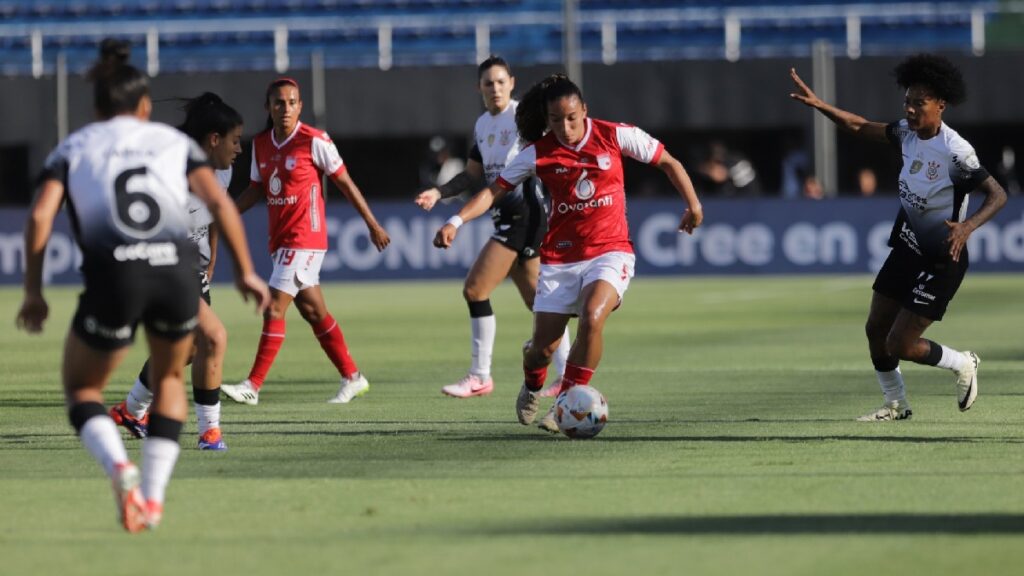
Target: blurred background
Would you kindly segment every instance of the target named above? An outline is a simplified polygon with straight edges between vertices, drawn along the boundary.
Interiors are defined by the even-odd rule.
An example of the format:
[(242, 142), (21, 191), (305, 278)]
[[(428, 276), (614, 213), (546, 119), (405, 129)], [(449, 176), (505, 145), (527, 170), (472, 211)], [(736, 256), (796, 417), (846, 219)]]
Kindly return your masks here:
[[(976, 147), (982, 162), (1012, 195), (1019, 195), (1024, 171), (1015, 159), (1024, 153), (1024, 1), (930, 2), (777, 0), (0, 0), (0, 205), (25, 206), (32, 197), (32, 182), (47, 153), (63, 136), (92, 120), (91, 91), (82, 76), (96, 56), (99, 39), (113, 35), (133, 43), (133, 62), (151, 75), (156, 119), (176, 125), (183, 116), (175, 100), (214, 90), (245, 116), (245, 150), (236, 165), (233, 193), (245, 186), (249, 171), (249, 140), (266, 122), (264, 87), (279, 74), (297, 78), (303, 90), (304, 121), (328, 130), (370, 202), (410, 202), (416, 192), (454, 173), (467, 152), (474, 120), (483, 110), (476, 88), (476, 64), (491, 54), (501, 55), (512, 65), (519, 96), (547, 73), (565, 71), (582, 86), (591, 116), (636, 124), (660, 139), (686, 165), (704, 199), (727, 199), (738, 208), (765, 199), (806, 200), (895, 196), (899, 159), (890, 149), (858, 143), (788, 96), (793, 87), (787, 72), (793, 66), (823, 99), (879, 122), (901, 119), (903, 96), (890, 71), (906, 55), (926, 51), (947, 54), (963, 71), (969, 87), (968, 103), (946, 112), (945, 120)], [(676, 194), (659, 171), (638, 167), (626, 169), (628, 196), (637, 199), (670, 199)]]

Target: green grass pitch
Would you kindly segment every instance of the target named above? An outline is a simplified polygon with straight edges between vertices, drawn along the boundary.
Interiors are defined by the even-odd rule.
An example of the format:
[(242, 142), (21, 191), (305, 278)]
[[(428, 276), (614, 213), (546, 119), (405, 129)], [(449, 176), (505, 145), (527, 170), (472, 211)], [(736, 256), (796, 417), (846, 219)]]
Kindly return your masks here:
[[(956, 348), (975, 350), (981, 357), (979, 401), (968, 414), (957, 411), (951, 373), (903, 363), (914, 421), (865, 425), (852, 420), (881, 402), (862, 334), (872, 282), (868, 276), (783, 278), (638, 278), (607, 325), (605, 356), (592, 384), (610, 398), (610, 424), (596, 441), (572, 441), (516, 424), (512, 405), (521, 382), (520, 351), (532, 321), (509, 282), (492, 297), (498, 320), (493, 395), (466, 401), (442, 397), (438, 388), (462, 375), (468, 366), (468, 321), (458, 281), (327, 285), (326, 299), (372, 389), (347, 407), (324, 403), (336, 391), (337, 375), (304, 322), (291, 309), (287, 338), (256, 408), (224, 402), (223, 417), (227, 454), (197, 452), (194, 421), (185, 426), (182, 454), (169, 490), (164, 522), (156, 532), (128, 536), (115, 521), (113, 501), (100, 469), (79, 444), (66, 419), (59, 384), (60, 349), (78, 289), (48, 288), (52, 317), (43, 336), (29, 337), (12, 326), (21, 291), (0, 289), (8, 327), (0, 339), (0, 574), (310, 575), (315, 574), (721, 574), (725, 575), (1020, 574), (1024, 567), (1024, 276), (970, 274), (946, 317), (927, 336)], [(244, 378), (255, 350), (261, 320), (225, 285), (217, 285), (213, 303), (231, 333), (224, 381)], [(108, 404), (122, 399), (144, 357), (137, 345), (108, 388)]]

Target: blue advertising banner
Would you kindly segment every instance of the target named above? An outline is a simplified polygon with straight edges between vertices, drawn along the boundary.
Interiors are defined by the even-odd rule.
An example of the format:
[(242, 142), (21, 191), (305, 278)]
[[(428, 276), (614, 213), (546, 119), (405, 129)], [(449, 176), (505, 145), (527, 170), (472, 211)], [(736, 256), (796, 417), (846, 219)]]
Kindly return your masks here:
[[(637, 275), (712, 274), (870, 273), (876, 271), (889, 252), (886, 244), (899, 202), (890, 198), (847, 198), (823, 201), (769, 199), (744, 201), (728, 200), (705, 200), (705, 223), (692, 237), (676, 231), (684, 204), (678, 200), (632, 200), (629, 204), (629, 219), (637, 257)], [(433, 235), (455, 208), (441, 205), (429, 214), (410, 203), (374, 203), (375, 214), (391, 235), (392, 244), (381, 254), (370, 243), (365, 225), (350, 206), (337, 202), (328, 204), (329, 249), (322, 268), (322, 281), (462, 278), (493, 230), (489, 217), (483, 217), (464, 226), (452, 248), (443, 251), (432, 247)], [(1024, 271), (1024, 198), (1012, 198), (994, 220), (973, 233), (969, 245), (972, 271)], [(24, 209), (0, 209), (0, 284), (20, 284), (23, 271), (23, 227), (28, 212)], [(75, 246), (65, 214), (60, 214), (48, 247), (44, 272), (47, 283), (78, 283), (81, 257)], [(243, 216), (257, 269), (266, 278), (272, 267), (266, 251), (267, 223), (265, 211), (257, 207)], [(222, 249), (215, 281), (230, 281), (231, 268)]]

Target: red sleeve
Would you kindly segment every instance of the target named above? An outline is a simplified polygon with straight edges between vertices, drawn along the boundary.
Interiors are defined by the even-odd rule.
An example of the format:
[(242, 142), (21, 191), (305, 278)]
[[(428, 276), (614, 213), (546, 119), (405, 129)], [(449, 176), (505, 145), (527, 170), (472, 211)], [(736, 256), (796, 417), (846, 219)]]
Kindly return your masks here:
[(656, 150), (650, 163), (652, 166), (658, 163), (664, 151), (664, 143), (659, 142)]
[(496, 184), (506, 192), (514, 189), (517, 186), (510, 183), (506, 180), (500, 176), (498, 176), (495, 181), (495, 185)]

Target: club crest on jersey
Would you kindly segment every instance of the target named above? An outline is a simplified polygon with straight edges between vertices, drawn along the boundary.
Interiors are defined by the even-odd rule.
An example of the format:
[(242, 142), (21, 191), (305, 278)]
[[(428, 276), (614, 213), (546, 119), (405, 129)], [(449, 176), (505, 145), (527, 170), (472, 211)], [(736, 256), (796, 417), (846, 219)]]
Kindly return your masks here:
[(511, 142), (511, 134), (512, 134), (510, 130), (502, 130), (500, 137), (500, 146), (508, 146)]
[(288, 156), (285, 161), (285, 168), (290, 171), (294, 169), (296, 165), (296, 158), (292, 156)]
[(493, 133), (488, 135), (487, 139), (487, 143), (488, 147), (492, 147), (494, 143), (495, 139), (495, 135)]
[(909, 171), (910, 174), (916, 174), (920, 171), (923, 166), (923, 161), (915, 159), (912, 164)]
[(940, 163), (933, 161), (928, 161), (928, 167), (926, 171), (926, 177), (930, 180), (934, 180), (938, 178), (939, 174)]
[(602, 170), (607, 170), (611, 167), (612, 163), (610, 154), (599, 154), (596, 158), (597, 163), (598, 167)]
[(596, 189), (593, 183), (586, 178), (587, 173), (584, 169), (580, 177), (577, 181), (574, 188), (574, 192), (577, 198), (581, 200), (588, 200), (594, 196)]

